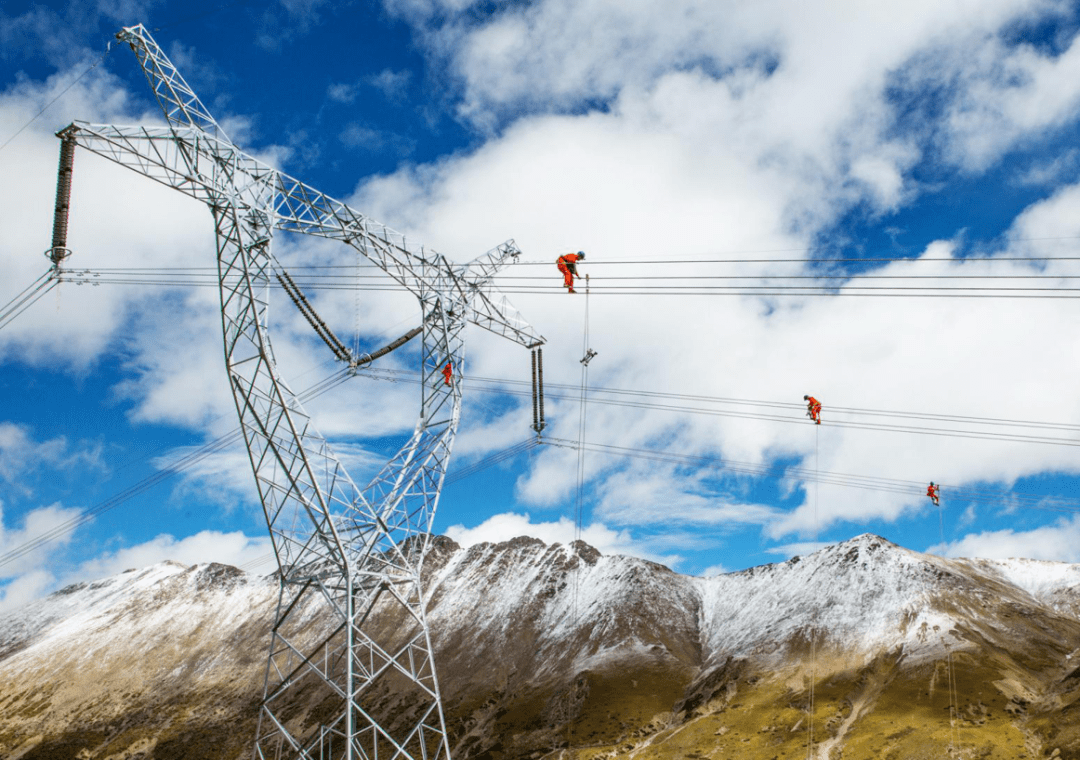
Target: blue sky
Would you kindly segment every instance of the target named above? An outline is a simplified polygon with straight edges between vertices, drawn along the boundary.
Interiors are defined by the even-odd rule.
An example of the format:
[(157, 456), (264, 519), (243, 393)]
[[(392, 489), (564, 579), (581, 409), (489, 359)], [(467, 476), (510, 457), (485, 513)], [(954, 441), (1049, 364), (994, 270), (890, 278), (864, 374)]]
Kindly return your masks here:
[[(233, 139), (258, 157), (462, 262), (514, 237), (525, 261), (501, 280), (515, 304), (546, 338), (549, 438), (577, 440), (585, 300), (561, 294), (553, 260), (562, 251), (586, 249), (594, 287), (589, 302), (590, 384), (581, 533), (603, 551), (641, 555), (693, 574), (742, 569), (871, 530), (913, 549), (959, 556), (1021, 556), (1080, 562), (1080, 400), (1073, 391), (1080, 315), (1070, 299), (923, 298), (895, 289), (873, 298), (852, 295), (859, 286), (1048, 287), (1066, 296), (1079, 281), (1080, 193), (1080, 16), (1071, 2), (999, 0), (972, 5), (914, 2), (896, 10), (853, 2), (579, 2), (483, 3), (460, 0), (192, 4), (130, 0), (115, 5), (6, 3), (0, 14), (0, 144), (5, 226), (0, 234), (0, 300), (5, 302), (45, 271), (59, 142), (52, 133), (74, 120), (121, 124), (159, 123), (161, 116), (130, 49), (109, 42), (119, 27), (143, 22)], [(0, 611), (67, 583), (166, 559), (226, 562), (269, 572), (264, 524), (242, 449), (201, 450), (236, 425), (223, 367), (215, 289), (170, 285), (169, 267), (213, 267), (212, 219), (200, 205), (80, 150), (76, 160), (70, 231), (71, 269), (154, 268), (157, 284), (62, 285), (0, 331), (0, 335)], [(576, 533), (577, 454), (546, 444), (446, 485), (435, 526), (465, 544), (529, 534), (564, 542)], [(354, 379), (308, 406), (358, 481), (370, 476), (412, 429), (418, 404), (412, 347), (383, 361), (390, 374)], [(474, 329), (467, 335), (466, 400), (451, 476), (529, 438), (528, 398), (519, 394), (530, 370), (527, 351)], [(308, 293), (338, 334), (366, 349), (380, 346), (416, 324), (418, 306), (403, 292), (345, 289)], [(274, 305), (272, 330), (283, 373), (296, 390), (311, 386), (336, 370), (332, 358), (285, 301)], [(355, 253), (309, 239), (280, 236), (274, 245), (285, 266), (334, 265), (347, 286), (362, 282)], [(703, 286), (763, 283), (830, 285), (822, 295), (701, 295)], [(812, 427), (799, 409), (806, 392), (823, 400), (826, 424)], [(933, 510), (921, 491), (930, 479), (944, 484), (942, 510)], [(198, 461), (167, 478), (169, 465), (195, 454)], [(943, 278), (854, 280), (853, 276)]]

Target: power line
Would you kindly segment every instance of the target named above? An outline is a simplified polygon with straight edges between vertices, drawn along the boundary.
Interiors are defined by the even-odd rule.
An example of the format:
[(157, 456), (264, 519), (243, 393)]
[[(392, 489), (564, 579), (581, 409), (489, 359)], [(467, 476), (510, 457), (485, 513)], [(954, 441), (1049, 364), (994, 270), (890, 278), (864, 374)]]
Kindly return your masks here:
[(55, 276), (55, 271), (50, 269), (17, 295), (0, 310), (0, 329), (4, 328), (39, 300), (47, 293), (58, 285), (59, 281)]
[[(452, 474), (448, 474), (443, 485), (453, 484), (531, 450), (539, 446), (539, 441), (533, 437), (493, 453)], [(238, 568), (242, 570), (249, 570), (271, 561), (275, 558), (271, 552), (257, 557)]]
[[(849, 415), (896, 416), (905, 420), (977, 425), (992, 429), (936, 428), (900, 424), (834, 420), (827, 423), (835, 427), (875, 431), (1052, 445), (1080, 446), (1080, 437), (1070, 438), (1013, 432), (999, 432), (993, 429), (1003, 427), (1058, 430), (1065, 432), (1080, 431), (1080, 426), (1028, 421), (926, 414), (911, 412), (890, 412), (886, 410), (860, 410), (852, 408), (836, 408)], [(805, 424), (801, 416), (735, 411), (697, 406), (658, 403), (655, 399), (672, 398), (694, 399), (714, 403), (731, 403), (777, 409), (802, 408), (799, 404), (700, 396), (701, 397), (599, 388), (588, 388), (590, 402), (611, 406), (796, 424)], [(466, 380), (479, 383), (477, 390), (526, 397), (532, 395), (526, 382), (466, 376)], [(372, 377), (392, 378), (407, 382), (420, 382), (415, 371), (369, 368), (357, 373)], [(546, 393), (547, 398), (574, 401), (573, 387), (563, 384), (549, 383), (547, 388), (560, 388), (568, 392), (564, 394)], [(642, 396), (640, 400), (618, 398), (619, 394)], [(604, 397), (604, 393), (615, 394), (616, 398)], [(827, 407), (827, 412), (833, 411), (833, 407)]]
[(28, 127), (65, 94), (103, 61), (109, 54), (111, 50), (111, 39), (107, 44), (106, 51), (84, 71), (48, 103), (36, 114), (20, 128), (0, 146), (0, 152), (4, 149), (24, 131)]
[[(745, 475), (801, 483), (820, 483), (864, 490), (921, 496), (925, 488), (925, 482), (815, 470), (806, 468), (779, 467), (706, 456), (590, 442), (585, 442), (584, 446), (595, 453), (666, 463), (716, 468), (738, 475)], [(987, 489), (969, 488), (941, 484), (948, 500), (969, 503), (1008, 505), (1015, 504), (1024, 508), (1059, 512), (1080, 513), (1080, 499), (1054, 496), (1050, 497)], [(545, 438), (540, 443), (571, 449), (577, 449), (577, 442), (569, 439)]]
[[(844, 284), (829, 286), (761, 284), (718, 285), (702, 284), (694, 277), (695, 284), (683, 285), (667, 284), (657, 287), (638, 285), (605, 285), (602, 280), (593, 286), (600, 296), (630, 296), (797, 297), (801, 298), (822, 297), (974, 299), (1080, 300), (1080, 288), (1065, 287), (967, 286), (873, 286)], [(172, 287), (217, 287), (217, 282), (209, 277), (115, 276), (86, 275), (77, 271), (65, 274), (65, 281), (81, 285), (130, 285)], [(359, 283), (355, 277), (332, 279), (299, 279), (307, 290), (387, 292), (399, 290), (390, 282)], [(507, 294), (546, 295), (564, 295), (563, 289), (554, 283), (537, 285), (521, 284), (500, 286), (500, 291)], [(1058, 280), (1075, 278), (1052, 278)]]
[[(0, 555), (0, 567), (8, 564), (78, 528), (99, 516), (127, 502), (190, 468), (241, 440), (242, 432), (240, 428), (236, 429), (192, 450), (168, 467), (159, 471), (101, 502), (88, 510)], [(317, 398), (350, 377), (349, 370), (341, 370), (315, 384), (299, 396), (305, 401)]]

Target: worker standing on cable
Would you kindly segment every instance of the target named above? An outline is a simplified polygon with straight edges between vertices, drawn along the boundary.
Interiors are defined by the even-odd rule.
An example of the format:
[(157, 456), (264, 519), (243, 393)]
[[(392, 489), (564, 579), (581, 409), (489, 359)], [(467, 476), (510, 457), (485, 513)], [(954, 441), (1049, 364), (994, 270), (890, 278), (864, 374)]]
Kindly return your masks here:
[(807, 413), (816, 424), (821, 424), (820, 416), (821, 408), (821, 404), (812, 396), (804, 395), (804, 399), (807, 403), (808, 412)]
[(585, 260), (585, 254), (582, 250), (578, 252), (565, 254), (559, 257), (556, 262), (559, 270), (564, 275), (564, 287), (568, 288), (568, 292), (572, 294), (576, 292), (573, 287), (573, 278), (576, 277), (580, 278), (577, 271), (576, 262)]
[(940, 506), (939, 494), (940, 486), (933, 483), (935, 482), (930, 482), (927, 492), (927, 496), (931, 499), (936, 506)]

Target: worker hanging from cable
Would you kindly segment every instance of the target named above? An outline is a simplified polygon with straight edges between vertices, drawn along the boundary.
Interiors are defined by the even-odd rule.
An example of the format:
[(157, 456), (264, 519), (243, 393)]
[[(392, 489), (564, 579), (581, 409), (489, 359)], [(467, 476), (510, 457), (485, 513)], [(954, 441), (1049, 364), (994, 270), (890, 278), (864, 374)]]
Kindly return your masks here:
[(820, 416), (821, 408), (821, 404), (812, 396), (804, 395), (804, 400), (807, 401), (807, 415), (817, 424), (821, 424)]
[(577, 269), (576, 262), (585, 260), (585, 253), (579, 250), (576, 254), (572, 253), (565, 254), (559, 257), (556, 262), (559, 270), (563, 275), (564, 279), (564, 287), (568, 288), (568, 292), (572, 294), (576, 292), (573, 286), (573, 279), (576, 277), (580, 279)]
[(933, 483), (935, 482), (930, 482), (926, 495), (931, 499), (935, 506), (939, 506), (940, 504), (939, 496), (940, 486)]
[(451, 380), (453, 372), (452, 364), (449, 360), (442, 371), (444, 377), (445, 383), (447, 386), (451, 385)]

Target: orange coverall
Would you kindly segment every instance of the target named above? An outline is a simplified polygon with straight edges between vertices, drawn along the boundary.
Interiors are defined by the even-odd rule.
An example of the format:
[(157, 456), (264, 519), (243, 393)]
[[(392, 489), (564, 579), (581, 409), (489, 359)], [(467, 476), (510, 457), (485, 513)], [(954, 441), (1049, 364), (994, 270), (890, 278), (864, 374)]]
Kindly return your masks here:
[(578, 260), (578, 255), (574, 253), (569, 253), (559, 257), (556, 262), (559, 270), (564, 275), (564, 286), (573, 292), (573, 277), (577, 275), (576, 264)]
[(452, 369), (452, 365), (449, 361), (442, 371), (445, 381), (445, 385), (451, 385)]
[(938, 496), (939, 486), (931, 484), (928, 488), (927, 492), (927, 496), (930, 497), (935, 505), (939, 505), (939, 494)]
[(807, 400), (808, 409), (814, 422), (820, 425), (820, 420), (821, 404), (814, 397), (810, 396)]

